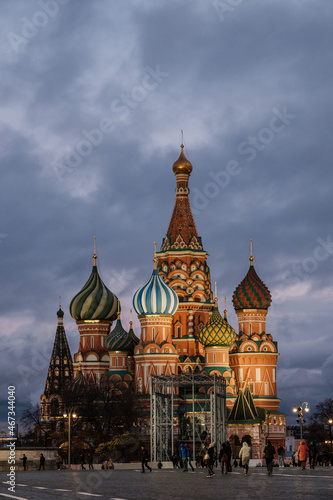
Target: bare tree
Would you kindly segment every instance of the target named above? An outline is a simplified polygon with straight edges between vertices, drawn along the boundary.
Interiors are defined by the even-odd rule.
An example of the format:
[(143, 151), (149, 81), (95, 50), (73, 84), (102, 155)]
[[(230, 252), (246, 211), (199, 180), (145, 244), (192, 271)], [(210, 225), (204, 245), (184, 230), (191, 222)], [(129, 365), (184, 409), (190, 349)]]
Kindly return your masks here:
[(50, 438), (50, 433), (48, 428), (42, 424), (41, 419), (41, 413), (39, 403), (34, 406), (31, 405), (28, 409), (24, 410), (21, 418), (20, 422), (25, 431), (25, 433), (21, 439), (26, 442), (31, 442), (31, 444), (42, 445), (46, 446)]
[(328, 421), (333, 420), (333, 398), (326, 398), (324, 401), (320, 402), (316, 405), (316, 412), (311, 416), (310, 420), (310, 424), (308, 427), (308, 431), (310, 432), (312, 440), (319, 442), (323, 442), (328, 439), (332, 442), (332, 424)]

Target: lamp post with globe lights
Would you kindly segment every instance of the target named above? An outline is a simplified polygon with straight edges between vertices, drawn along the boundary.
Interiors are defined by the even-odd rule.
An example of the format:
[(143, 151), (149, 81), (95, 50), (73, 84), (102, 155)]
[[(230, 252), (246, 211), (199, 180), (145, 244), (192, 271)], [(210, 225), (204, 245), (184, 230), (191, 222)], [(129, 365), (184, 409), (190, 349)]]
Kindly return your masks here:
[(68, 413), (64, 413), (63, 416), (64, 418), (68, 418), (68, 467), (70, 470), (71, 466), (71, 420), (72, 418), (75, 419), (77, 415), (71, 410), (69, 410)]
[(332, 429), (333, 419), (331, 418), (328, 420), (329, 428), (330, 443), (332, 446)]
[(298, 414), (297, 415), (296, 422), (300, 424), (300, 438), (302, 441), (303, 435), (303, 425), (306, 421), (304, 418), (304, 412), (308, 413), (310, 410), (309, 405), (308, 407), (308, 402), (299, 403), (299, 404), (293, 408), (293, 412)]

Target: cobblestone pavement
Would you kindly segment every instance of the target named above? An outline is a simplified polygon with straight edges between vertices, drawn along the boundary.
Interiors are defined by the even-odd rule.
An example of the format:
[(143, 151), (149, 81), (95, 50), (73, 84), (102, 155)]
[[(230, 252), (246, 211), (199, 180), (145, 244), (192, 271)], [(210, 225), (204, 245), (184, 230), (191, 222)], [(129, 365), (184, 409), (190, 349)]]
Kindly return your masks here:
[(89, 471), (29, 471), (16, 473), (16, 485), (15, 492), (8, 491), (7, 477), (6, 472), (0, 472), (0, 499), (7, 498), (22, 500), (47, 500), (55, 497), (60, 500), (71, 499), (131, 500), (135, 499), (150, 500), (189, 500), (193, 499), (208, 500), (222, 499), (235, 500), (262, 499), (272, 500), (297, 499), (313, 499), (317, 500), (333, 498), (333, 467), (319, 467), (314, 470), (303, 470), (293, 468), (275, 469), (272, 476), (267, 476), (265, 468), (250, 469), (248, 476), (244, 476), (242, 470), (237, 470), (227, 475), (222, 475), (219, 469), (215, 470), (215, 476), (207, 478), (205, 469), (197, 469), (193, 472), (184, 473), (180, 470), (166, 469), (149, 471), (142, 475), (139, 470)]

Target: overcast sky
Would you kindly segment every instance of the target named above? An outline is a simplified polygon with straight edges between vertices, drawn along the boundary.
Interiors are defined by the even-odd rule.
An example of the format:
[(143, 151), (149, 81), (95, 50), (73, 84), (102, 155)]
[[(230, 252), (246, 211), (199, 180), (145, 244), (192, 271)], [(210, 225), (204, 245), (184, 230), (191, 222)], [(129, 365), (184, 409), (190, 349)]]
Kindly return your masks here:
[[(233, 292), (249, 268), (250, 237), (253, 241), (254, 267), (271, 292), (273, 301), (267, 317), (267, 330), (278, 343), (278, 396), (282, 399), (281, 410), (291, 417), (293, 403), (307, 401), (313, 410), (316, 404), (332, 394), (333, 366), (332, 341), (332, 271), (333, 259), (332, 196), (332, 75), (333, 71), (332, 28), (333, 4), (331, 0), (228, 0), (214, 1), (184, 0), (97, 0), (1, 0), (0, 158), (1, 173), (0, 196), (0, 266), (1, 420), (5, 421), (7, 385), (15, 385), (19, 410), (37, 402), (43, 391), (57, 323), (59, 296), (65, 313), (64, 324), (73, 355), (78, 350), (79, 336), (76, 325), (69, 314), (69, 302), (85, 283), (92, 269), (93, 238), (96, 234), (99, 272), (104, 282), (121, 300), (123, 326), (128, 327), (133, 294), (150, 277), (155, 239), (159, 249), (169, 223), (175, 199), (175, 180), (171, 165), (179, 157), (182, 128), (186, 155), (194, 166), (190, 179), (191, 203), (197, 228), (209, 257), (212, 281), (217, 281), (221, 311), (226, 294), (229, 321), (237, 330), (238, 326), (231, 300)], [(135, 332), (139, 335), (139, 321), (134, 317)]]

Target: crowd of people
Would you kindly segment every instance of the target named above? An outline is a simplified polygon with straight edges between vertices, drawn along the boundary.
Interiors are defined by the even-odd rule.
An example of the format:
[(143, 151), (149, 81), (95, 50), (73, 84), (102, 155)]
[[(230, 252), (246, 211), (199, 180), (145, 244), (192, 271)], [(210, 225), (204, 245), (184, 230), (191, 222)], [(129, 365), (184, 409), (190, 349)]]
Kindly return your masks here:
[[(202, 447), (201, 452), (196, 454), (195, 467), (207, 468), (207, 477), (213, 477), (216, 471), (220, 466), (222, 474), (227, 474), (232, 471), (232, 467), (236, 468), (239, 466), (243, 468), (244, 475), (248, 475), (251, 452), (251, 447), (246, 441), (242, 441), (242, 445), (237, 457), (232, 459), (232, 450), (229, 441), (225, 441), (218, 452), (215, 443), (207, 443)], [(308, 446), (303, 439), (298, 448), (292, 455), (292, 463), (293, 467), (300, 467), (303, 471), (308, 463), (311, 470), (316, 466), (333, 465), (333, 455), (326, 451), (320, 452), (313, 440)], [(281, 444), (277, 450), (278, 460), (275, 464), (275, 459), (276, 451), (270, 440), (268, 440), (263, 453), (263, 458), (265, 461), (268, 475), (272, 475), (274, 466), (284, 467), (286, 463), (285, 460), (285, 449)], [(173, 453), (171, 459), (174, 468), (180, 468), (183, 472), (194, 471), (195, 469), (192, 463), (192, 451), (190, 447), (187, 443), (181, 443), (179, 449), (179, 453)], [(147, 449), (142, 444), (141, 449), (141, 457), (142, 473), (148, 470), (152, 473), (152, 469), (149, 464), (149, 455)], [(114, 465), (111, 458), (102, 463), (102, 469), (107, 470), (114, 469)], [(45, 457), (41, 452), (38, 470), (45, 470)], [(60, 470), (63, 461), (58, 453), (55, 458), (57, 469)], [(25, 454), (20, 458), (25, 471), (27, 468), (27, 458)], [(93, 461), (93, 457), (91, 454), (88, 459), (89, 470), (94, 470)], [(160, 460), (158, 464), (158, 469), (162, 469), (163, 465)], [(81, 469), (85, 469), (83, 459), (81, 459)]]
[(305, 441), (301, 441), (299, 448), (293, 453), (292, 458), (292, 463), (293, 467), (300, 467), (304, 469), (308, 460), (310, 469), (313, 469), (317, 466), (326, 466), (333, 465), (333, 453), (331, 453), (327, 450), (319, 451), (315, 442), (311, 441), (309, 445), (306, 445)]
[[(249, 463), (251, 455), (251, 447), (245, 440), (242, 444), (241, 448), (237, 457), (232, 459), (232, 451), (229, 441), (223, 443), (219, 452), (214, 443), (204, 445), (201, 451), (196, 457), (196, 467), (202, 467), (207, 469), (207, 477), (212, 477), (220, 466), (222, 475), (232, 471), (232, 468), (242, 467), (244, 475), (248, 475), (249, 469)], [(292, 460), (293, 466), (298, 466), (304, 470), (309, 463), (310, 469), (314, 469), (316, 465), (333, 465), (333, 456), (326, 452), (319, 452), (315, 443), (311, 442), (308, 447), (303, 439), (298, 448), (293, 455)], [(281, 444), (276, 450), (269, 439), (264, 449), (262, 458), (264, 459), (268, 475), (272, 475), (274, 466), (282, 468), (289, 465), (285, 460), (285, 449)], [(175, 453), (172, 456), (173, 467), (182, 469), (184, 473), (189, 470), (189, 466), (194, 471), (191, 448), (186, 443), (180, 445), (179, 454)]]

